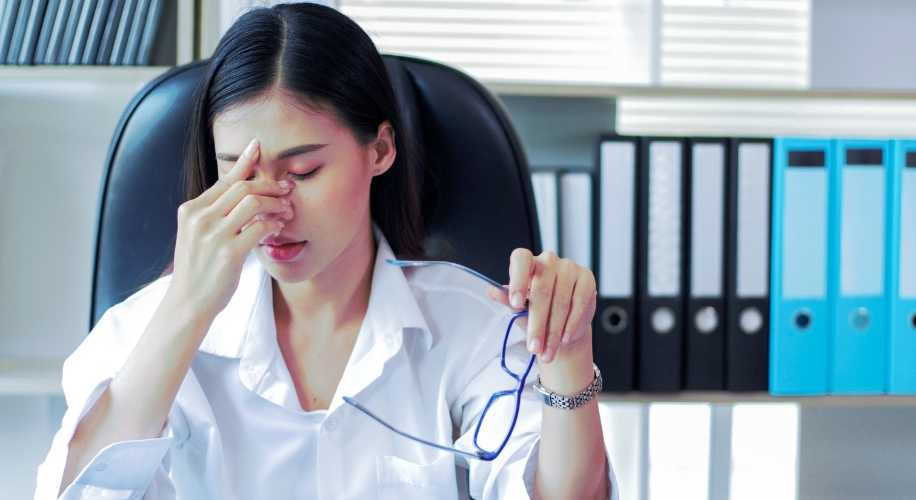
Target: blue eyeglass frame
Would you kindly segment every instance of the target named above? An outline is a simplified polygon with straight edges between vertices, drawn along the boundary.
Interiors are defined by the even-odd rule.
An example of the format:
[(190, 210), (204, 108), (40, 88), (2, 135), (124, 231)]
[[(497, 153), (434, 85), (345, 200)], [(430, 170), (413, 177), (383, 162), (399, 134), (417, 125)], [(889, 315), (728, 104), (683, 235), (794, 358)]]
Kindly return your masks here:
[[(351, 398), (344, 396), (343, 400), (395, 433), (411, 440), (445, 451), (473, 459), (485, 461), (492, 461), (501, 453), (511, 436), (517, 421), (520, 408), (522, 394), (526, 380), (536, 359), (536, 355), (531, 355), (523, 374), (518, 374), (510, 370), (506, 365), (506, 351), (509, 335), (515, 320), (529, 315), (527, 309), (512, 315), (507, 326), (501, 349), (501, 368), (517, 382), (516, 389), (499, 391), (492, 394), (479, 419), (475, 431), (473, 441), (476, 452), (470, 452), (442, 445), (413, 436), (394, 427)], [(511, 424), (505, 437), (497, 449), (491, 451), (483, 449), (478, 443), (478, 436), (483, 422), (489, 409), (497, 400), (510, 396), (515, 396), (515, 408)], [(437, 265), (444, 265), (459, 269), (482, 279), (504, 293), (508, 293), (502, 285), (478, 272), (456, 263), (440, 261), (393, 260), (387, 259), (388, 264), (400, 267), (421, 267)]]

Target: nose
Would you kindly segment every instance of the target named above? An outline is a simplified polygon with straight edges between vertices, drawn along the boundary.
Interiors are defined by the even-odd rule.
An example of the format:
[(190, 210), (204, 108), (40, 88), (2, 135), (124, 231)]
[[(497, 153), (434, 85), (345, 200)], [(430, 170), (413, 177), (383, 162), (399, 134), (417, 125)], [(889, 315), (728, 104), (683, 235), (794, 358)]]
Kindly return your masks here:
[[(295, 186), (290, 191), (285, 194), (275, 197), (279, 199), (284, 199), (290, 202), (285, 211), (276, 213), (264, 214), (267, 220), (277, 220), (286, 223), (294, 219), (295, 213), (295, 201), (292, 195), (295, 191)], [(272, 172), (271, 169), (264, 168), (259, 165), (255, 169), (253, 181), (272, 181), (276, 182), (284, 180), (285, 176), (277, 172)]]

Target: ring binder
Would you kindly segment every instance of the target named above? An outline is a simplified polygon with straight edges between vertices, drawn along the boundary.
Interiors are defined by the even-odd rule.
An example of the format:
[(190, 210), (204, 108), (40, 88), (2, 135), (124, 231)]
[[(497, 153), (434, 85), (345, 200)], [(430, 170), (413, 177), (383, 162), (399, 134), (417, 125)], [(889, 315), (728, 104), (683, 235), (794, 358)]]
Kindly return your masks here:
[(728, 222), (727, 228), (728, 248), (726, 252), (727, 272), (726, 301), (726, 389), (733, 391), (765, 391), (768, 387), (770, 327), (770, 252), (771, 179), (773, 142), (767, 139), (731, 139), (730, 144)]
[(690, 139), (688, 143), (689, 149), (688, 175), (689, 197), (685, 206), (689, 206), (689, 233), (685, 271), (687, 275), (689, 286), (686, 291), (686, 312), (683, 322), (685, 333), (685, 356), (684, 387), (689, 390), (722, 390), (725, 384), (725, 358), (724, 325), (725, 320), (724, 273), (725, 223), (727, 158), (727, 142), (723, 139)]
[(807, 395), (826, 394), (828, 387), (829, 337), (832, 325), (828, 305), (828, 255), (830, 201), (829, 190), (832, 151), (830, 141), (825, 139), (775, 138), (774, 145), (773, 207), (771, 294), (770, 392), (775, 395)]
[(598, 289), (597, 307), (593, 328), (593, 350), (596, 363), (604, 374), (604, 391), (623, 392), (633, 390), (635, 373), (636, 297), (636, 224), (639, 142), (633, 137), (605, 136), (599, 141), (598, 170), (594, 192), (595, 205), (594, 218), (594, 258)]
[(665, 138), (642, 138), (641, 146), (644, 152), (640, 159), (640, 168), (644, 174), (639, 179), (638, 267), (639, 271), (638, 285), (639, 331), (638, 338), (637, 385), (639, 390), (649, 392), (673, 392), (682, 389), (682, 363), (684, 329), (682, 325), (684, 279), (683, 270), (684, 239), (683, 202), (685, 198), (683, 178), (685, 147), (683, 139)]

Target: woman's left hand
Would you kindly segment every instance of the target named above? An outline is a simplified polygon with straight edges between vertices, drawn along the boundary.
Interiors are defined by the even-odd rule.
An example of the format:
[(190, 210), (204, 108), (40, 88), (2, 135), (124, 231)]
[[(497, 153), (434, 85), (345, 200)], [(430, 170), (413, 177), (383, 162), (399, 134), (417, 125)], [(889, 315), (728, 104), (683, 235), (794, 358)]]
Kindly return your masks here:
[[(591, 322), (596, 309), (596, 282), (593, 274), (589, 269), (579, 266), (569, 259), (562, 259), (552, 252), (545, 252), (535, 257), (530, 250), (519, 248), (514, 251), (510, 257), (508, 293), (491, 288), (488, 292), (489, 297), (516, 310), (522, 310), (528, 300), (528, 311), (527, 326), (521, 321), (522, 326), (526, 326), (528, 351), (537, 355), (541, 365), (549, 364), (558, 358), (573, 357), (582, 362), (583, 355), (591, 359)], [(591, 362), (586, 365), (591, 371)]]

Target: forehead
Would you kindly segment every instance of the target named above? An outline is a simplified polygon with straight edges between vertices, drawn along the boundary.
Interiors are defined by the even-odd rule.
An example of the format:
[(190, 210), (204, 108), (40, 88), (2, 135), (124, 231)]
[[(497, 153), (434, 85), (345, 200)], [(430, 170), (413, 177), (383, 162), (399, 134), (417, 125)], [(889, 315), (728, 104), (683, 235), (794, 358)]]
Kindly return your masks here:
[(244, 148), (252, 138), (259, 138), (264, 149), (274, 147), (280, 148), (305, 142), (312, 143), (325, 143), (343, 138), (349, 133), (330, 111), (305, 106), (294, 98), (282, 92), (273, 92), (268, 96), (235, 105), (217, 115), (213, 125), (214, 140), (218, 150), (228, 148)]

